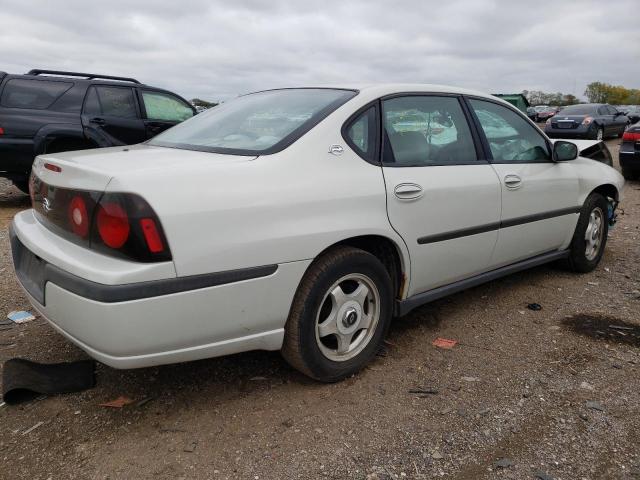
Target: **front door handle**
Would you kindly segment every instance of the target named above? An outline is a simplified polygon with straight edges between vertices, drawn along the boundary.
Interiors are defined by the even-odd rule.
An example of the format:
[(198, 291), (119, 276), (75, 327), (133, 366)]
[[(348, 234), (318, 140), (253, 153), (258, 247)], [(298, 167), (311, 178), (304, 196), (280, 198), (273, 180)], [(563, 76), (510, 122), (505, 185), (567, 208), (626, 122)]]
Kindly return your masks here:
[(408, 200), (420, 198), (423, 194), (423, 189), (420, 185), (411, 183), (403, 183), (396, 186), (394, 190), (394, 193), (397, 198), (405, 200)]
[(504, 177), (504, 183), (507, 188), (512, 189), (517, 189), (521, 187), (522, 185), (522, 178), (517, 175), (513, 174), (509, 174)]
[(92, 118), (91, 120), (90, 118), (90, 123), (92, 123), (98, 125), (105, 125), (106, 121), (102, 118)]

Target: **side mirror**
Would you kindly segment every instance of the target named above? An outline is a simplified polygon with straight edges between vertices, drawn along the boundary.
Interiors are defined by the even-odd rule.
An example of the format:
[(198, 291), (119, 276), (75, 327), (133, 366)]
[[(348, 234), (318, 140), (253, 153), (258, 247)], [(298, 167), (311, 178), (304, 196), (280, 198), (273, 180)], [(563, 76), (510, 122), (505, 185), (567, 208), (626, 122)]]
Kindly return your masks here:
[(573, 143), (565, 141), (555, 141), (553, 147), (553, 161), (560, 162), (573, 160), (578, 157), (578, 147)]

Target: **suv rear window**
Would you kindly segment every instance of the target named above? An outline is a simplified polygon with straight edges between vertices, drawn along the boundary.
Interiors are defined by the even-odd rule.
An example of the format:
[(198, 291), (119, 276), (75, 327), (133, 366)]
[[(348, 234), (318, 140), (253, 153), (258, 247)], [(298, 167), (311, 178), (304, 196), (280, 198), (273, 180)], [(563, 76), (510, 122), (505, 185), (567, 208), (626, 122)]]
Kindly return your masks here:
[(6, 84), (0, 102), (4, 107), (32, 109), (44, 109), (48, 108), (63, 94), (74, 84), (70, 82), (17, 79), (11, 79)]

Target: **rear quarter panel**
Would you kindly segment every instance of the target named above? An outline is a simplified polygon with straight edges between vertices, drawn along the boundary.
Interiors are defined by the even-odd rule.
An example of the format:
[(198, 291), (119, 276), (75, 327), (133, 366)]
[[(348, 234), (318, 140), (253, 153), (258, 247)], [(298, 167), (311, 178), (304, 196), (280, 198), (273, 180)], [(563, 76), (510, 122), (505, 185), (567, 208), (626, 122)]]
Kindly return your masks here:
[[(121, 177), (116, 175), (106, 189), (110, 191), (132, 191), (141, 194), (158, 213), (170, 244), (178, 276), (214, 272), (256, 266), (312, 259), (328, 247), (347, 238), (363, 235), (382, 235), (391, 239), (398, 247), (407, 272), (409, 263), (405, 245), (389, 224), (386, 209), (386, 196), (381, 168), (366, 162), (352, 152), (340, 135), (341, 124), (357, 106), (347, 109), (345, 105), (288, 148), (276, 154), (222, 164), (201, 164), (188, 171), (174, 169), (133, 172)], [(331, 144), (341, 144), (345, 152), (339, 156), (328, 153)]]

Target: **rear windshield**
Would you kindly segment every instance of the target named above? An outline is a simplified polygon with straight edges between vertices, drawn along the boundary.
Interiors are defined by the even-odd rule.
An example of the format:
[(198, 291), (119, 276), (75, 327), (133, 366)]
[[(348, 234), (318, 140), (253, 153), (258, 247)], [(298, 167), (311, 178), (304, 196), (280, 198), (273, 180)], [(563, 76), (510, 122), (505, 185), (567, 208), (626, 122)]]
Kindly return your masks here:
[(11, 79), (6, 84), (1, 97), (0, 102), (4, 107), (36, 109), (45, 109), (49, 107), (65, 92), (74, 84), (74, 83), (58, 81), (31, 80), (23, 79)]
[(596, 107), (592, 106), (584, 105), (572, 105), (564, 107), (561, 111), (562, 115), (591, 115), (596, 111)]
[(149, 145), (242, 155), (250, 155), (274, 153), (291, 144), (329, 114), (355, 95), (356, 91), (332, 89), (284, 89), (249, 94), (224, 103), (194, 117), (166, 131), (149, 141)]

